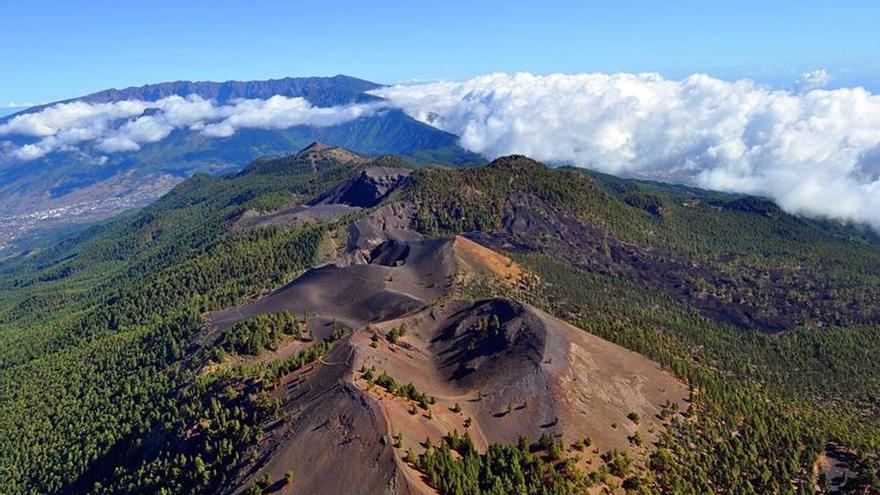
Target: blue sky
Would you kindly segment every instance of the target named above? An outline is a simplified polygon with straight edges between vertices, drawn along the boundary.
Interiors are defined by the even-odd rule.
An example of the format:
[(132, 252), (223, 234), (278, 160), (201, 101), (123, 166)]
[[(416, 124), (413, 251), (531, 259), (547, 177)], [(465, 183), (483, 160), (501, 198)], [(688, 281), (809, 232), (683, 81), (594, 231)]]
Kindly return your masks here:
[(103, 89), (179, 79), (207, 80), (260, 79), (297, 75), (329, 75), (343, 73), (385, 83), (410, 80), (459, 79), (496, 71), (546, 73), (652, 71), (674, 78), (701, 71), (726, 79), (746, 77), (783, 87), (803, 72), (824, 67), (833, 76), (831, 86), (864, 86), (876, 92), (880, 89), (880, 37), (876, 33), (880, 1), (826, 2), (749, 1), (727, 2), (662, 2), (514, 1), (342, 1), (328, 2), (210, 1), (0, 1), (0, 43), (3, 47), (0, 108), (11, 102), (41, 102), (76, 96)]

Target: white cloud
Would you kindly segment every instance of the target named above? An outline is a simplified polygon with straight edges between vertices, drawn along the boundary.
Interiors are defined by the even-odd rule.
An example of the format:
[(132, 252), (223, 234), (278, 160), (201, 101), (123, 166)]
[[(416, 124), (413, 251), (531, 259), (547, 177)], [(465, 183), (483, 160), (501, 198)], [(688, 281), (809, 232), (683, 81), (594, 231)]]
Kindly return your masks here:
[(820, 69), (802, 74), (796, 82), (796, 88), (803, 92), (825, 88), (831, 80), (830, 74), (825, 69)]
[[(880, 228), (880, 97), (861, 89), (784, 91), (765, 88), (747, 80), (729, 82), (697, 74), (680, 81), (668, 80), (656, 74), (587, 74), (538, 76), (522, 73), (485, 75), (465, 81), (392, 86), (371, 91), (418, 119), (460, 136), (462, 146), (490, 157), (519, 152), (544, 161), (568, 163), (607, 172), (685, 181), (708, 188), (768, 196), (791, 212), (865, 222)], [(821, 71), (803, 79), (814, 84), (827, 82), (827, 73)]]
[(18, 109), (29, 108), (38, 105), (37, 103), (32, 103), (28, 102), (22, 103), (11, 101), (6, 105), (2, 108), (11, 109)]
[(231, 135), (238, 128), (282, 129), (303, 125), (322, 127), (335, 125), (374, 113), (381, 108), (387, 106), (383, 103), (376, 103), (331, 107), (315, 107), (302, 98), (288, 98), (276, 95), (266, 100), (242, 100), (235, 105), (234, 110), (220, 122), (207, 125), (201, 133), (209, 136), (224, 137)]
[(160, 141), (177, 129), (187, 128), (211, 137), (229, 137), (242, 128), (283, 129), (299, 125), (330, 126), (372, 114), (388, 105), (381, 103), (360, 104), (332, 107), (314, 107), (305, 99), (274, 96), (266, 100), (237, 100), (222, 106), (195, 96), (186, 97), (172, 96), (153, 102), (135, 100), (96, 104), (77, 102), (58, 104), (34, 113), (17, 116), (0, 125), (0, 136), (10, 135), (34, 138), (35, 142), (15, 148), (8, 154), (18, 160), (33, 160), (57, 151), (71, 150), (81, 143), (93, 141), (98, 150), (105, 153), (138, 150), (144, 144)]
[(19, 148), (12, 151), (12, 156), (24, 161), (36, 159), (45, 156), (48, 152), (47, 150), (36, 145), (31, 144), (27, 144)]
[(167, 122), (167, 119), (150, 116), (144, 116), (125, 123), (101, 139), (97, 145), (98, 149), (105, 152), (134, 151), (140, 149), (140, 144), (156, 142), (165, 138), (174, 130), (174, 126)]
[(101, 127), (106, 125), (108, 121), (139, 115), (146, 107), (146, 103), (137, 101), (122, 101), (113, 103), (93, 104), (82, 102), (75, 102), (58, 104), (37, 112), (17, 116), (0, 125), (0, 135), (11, 134), (34, 137), (42, 137), (53, 136), (65, 130)]

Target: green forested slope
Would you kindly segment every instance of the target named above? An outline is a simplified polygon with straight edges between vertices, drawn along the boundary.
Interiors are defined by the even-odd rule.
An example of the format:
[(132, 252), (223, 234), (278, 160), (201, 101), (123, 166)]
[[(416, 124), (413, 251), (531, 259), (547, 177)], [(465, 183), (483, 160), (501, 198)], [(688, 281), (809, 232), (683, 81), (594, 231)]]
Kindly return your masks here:
[[(516, 294), (598, 335), (650, 356), (688, 381), (695, 391), (691, 420), (670, 427), (653, 459), (647, 480), (637, 474), (632, 485), (663, 493), (772, 493), (813, 490), (813, 463), (828, 441), (854, 447), (862, 454), (860, 479), (849, 482), (851, 492), (880, 490), (877, 454), (880, 444), (880, 351), (878, 276), (880, 249), (873, 233), (859, 228), (790, 216), (768, 201), (568, 171), (550, 170), (522, 157), (502, 159), (479, 171), (426, 171), (417, 176), (410, 194), (419, 206), (418, 221), (422, 228), (437, 235), (465, 231), (506, 250), (540, 278), (531, 289)], [(790, 316), (786, 326), (744, 325), (727, 311), (775, 311), (782, 306)], [(587, 257), (576, 236), (589, 238)], [(716, 304), (704, 304), (712, 295)]]
[[(0, 308), (0, 480), (5, 493), (51, 493), (84, 486), (80, 477), (99, 479), (114, 466), (105, 456), (139, 448), (147, 438), (157, 442), (187, 416), (188, 403), (219, 400), (202, 397), (208, 387), (179, 388), (193, 380), (185, 359), (194, 351), (191, 338), (200, 326), (199, 312), (224, 307), (247, 295), (274, 288), (316, 261), (326, 227), (285, 230), (270, 228), (237, 234), (226, 234), (226, 222), (255, 203), (279, 193), (305, 199), (336, 184), (355, 171), (328, 164), (316, 172), (305, 166), (282, 175), (245, 175), (221, 178), (196, 175), (147, 210), (102, 225), (44, 252), (4, 262)], [(235, 424), (257, 423), (248, 405), (230, 405)], [(239, 426), (233, 436), (241, 443), (250, 437)], [(217, 455), (214, 461), (228, 463), (230, 458)]]
[[(515, 295), (603, 337), (650, 356), (690, 383), (695, 397), (686, 421), (673, 421), (645, 470), (626, 467), (627, 488), (648, 493), (762, 493), (811, 492), (815, 458), (831, 441), (860, 455), (860, 479), (849, 482), (850, 489), (878, 489), (876, 455), (880, 445), (880, 303), (880, 251), (874, 234), (853, 227), (789, 216), (766, 201), (546, 167), (516, 156), (473, 171), (419, 170), (401, 199), (416, 204), (415, 228), (432, 236), (468, 232), (483, 243), (507, 252), (535, 275), (530, 289)], [(289, 229), (274, 227), (232, 233), (226, 226), (247, 208), (268, 210), (318, 196), (358, 171), (329, 162), (313, 167), (288, 160), (265, 164), (268, 173), (245, 173), (227, 177), (195, 176), (150, 207), (94, 227), (51, 248), (0, 262), (0, 493), (214, 493), (260, 434), (258, 425), (274, 411), (248, 373), (196, 378), (193, 371), (214, 352), (199, 339), (202, 313), (275, 288), (318, 261), (329, 232), (347, 221)], [(470, 468), (448, 452), (419, 461), (426, 472), (443, 473), (474, 487), (465, 477), (480, 471), (490, 487), (494, 470), (514, 462), (541, 475), (565, 468), (527, 456), (523, 448), (496, 446), (485, 457), (469, 452), (459, 438), (451, 441), (468, 453)], [(283, 365), (292, 370), (327, 350), (323, 344)], [(239, 346), (231, 333), (226, 351), (256, 353), (262, 349)], [(195, 426), (208, 424), (190, 441), (181, 441)], [(487, 285), (474, 295), (510, 290)], [(269, 368), (250, 370), (255, 374), (276, 373)], [(583, 483), (596, 483), (601, 469)]]

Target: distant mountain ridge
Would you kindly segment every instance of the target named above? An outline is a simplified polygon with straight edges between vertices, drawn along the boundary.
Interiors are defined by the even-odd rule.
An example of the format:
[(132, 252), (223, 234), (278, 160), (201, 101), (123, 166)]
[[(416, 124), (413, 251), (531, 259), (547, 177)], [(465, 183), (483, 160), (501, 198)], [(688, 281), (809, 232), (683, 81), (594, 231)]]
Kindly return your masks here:
[[(139, 150), (108, 153), (95, 149), (95, 142), (81, 142), (75, 150), (54, 152), (42, 158), (26, 162), (0, 159), (0, 195), (4, 200), (0, 207), (0, 250), (6, 242), (35, 229), (102, 219), (124, 210), (146, 204), (164, 193), (173, 185), (197, 172), (224, 173), (238, 170), (258, 157), (288, 155), (317, 140), (367, 155), (402, 155), (417, 163), (430, 163), (456, 166), (484, 163), (482, 157), (459, 147), (457, 136), (424, 124), (395, 109), (386, 109), (341, 124), (321, 127), (302, 125), (281, 129), (242, 128), (229, 137), (209, 137), (194, 129), (179, 128), (160, 141), (142, 144)], [(70, 102), (105, 103), (129, 100), (155, 101), (172, 96), (196, 95), (222, 105), (237, 99), (267, 99), (273, 96), (302, 97), (317, 108), (380, 101), (378, 97), (365, 93), (383, 85), (349, 76), (338, 75), (331, 77), (294, 77), (262, 81), (195, 82), (179, 81), (102, 91), (81, 97), (34, 107), (0, 118), (1, 124), (21, 115), (37, 112), (53, 105)], [(10, 141), (15, 147), (27, 143), (19, 136), (1, 136), (0, 141)]]
[(205, 99), (210, 99), (222, 104), (239, 98), (250, 99), (266, 99), (276, 95), (288, 97), (303, 97), (315, 106), (323, 107), (380, 100), (364, 92), (384, 86), (383, 85), (344, 75), (337, 75), (330, 77), (290, 77), (260, 81), (227, 81), (223, 82), (203, 81), (178, 81), (157, 83), (118, 89), (114, 88), (100, 91), (83, 96), (30, 107), (0, 119), (0, 124), (18, 115), (37, 112), (53, 105), (78, 101), (90, 103), (106, 103), (125, 100), (155, 101), (171, 96), (197, 95)]

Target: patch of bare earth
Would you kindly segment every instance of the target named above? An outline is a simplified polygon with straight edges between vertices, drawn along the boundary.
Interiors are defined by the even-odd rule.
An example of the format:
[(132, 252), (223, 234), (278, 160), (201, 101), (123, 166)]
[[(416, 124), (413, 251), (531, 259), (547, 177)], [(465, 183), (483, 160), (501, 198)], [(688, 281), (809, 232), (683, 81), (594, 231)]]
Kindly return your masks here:
[[(533, 307), (509, 299), (459, 300), (456, 288), (463, 278), (487, 276), (517, 285), (527, 274), (508, 258), (466, 238), (426, 239), (403, 228), (406, 212), (384, 206), (354, 226), (350, 238), (350, 266), (325, 266), (309, 271), (286, 286), (247, 305), (205, 315), (217, 332), (244, 318), (266, 312), (294, 311), (316, 326), (311, 332), (320, 339), (333, 327), (342, 326), (354, 331), (315, 364), (281, 378), (271, 394), (281, 403), (281, 419), (267, 426), (254, 461), (236, 475), (231, 492), (240, 492), (265, 473), (277, 484), (268, 493), (434, 493), (403, 459), (408, 450), (421, 453), (427, 440), (436, 445), (450, 431), (468, 432), (480, 450), (492, 443), (516, 443), (521, 435), (534, 442), (545, 432), (553, 433), (567, 447), (588, 437), (592, 446), (580, 452), (568, 451), (588, 473), (600, 466), (599, 454), (615, 448), (628, 453), (643, 465), (651, 443), (664, 426), (657, 418), (664, 404), (687, 401), (688, 389), (655, 362), (565, 323)], [(376, 377), (384, 372), (399, 385), (411, 384), (431, 401), (421, 404), (377, 385)], [(302, 350), (304, 345), (288, 342), (265, 359), (282, 359)], [(291, 485), (279, 482), (289, 470), (295, 474)], [(631, 440), (636, 431), (642, 438), (641, 446)], [(364, 376), (366, 369), (372, 370), (372, 380)]]
[(513, 284), (519, 283), (523, 277), (523, 270), (511, 259), (462, 236), (455, 236), (453, 246), (462, 275), (472, 274), (491, 275)]

